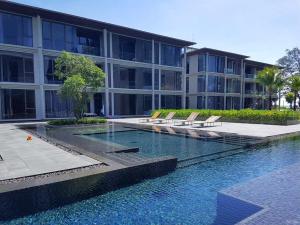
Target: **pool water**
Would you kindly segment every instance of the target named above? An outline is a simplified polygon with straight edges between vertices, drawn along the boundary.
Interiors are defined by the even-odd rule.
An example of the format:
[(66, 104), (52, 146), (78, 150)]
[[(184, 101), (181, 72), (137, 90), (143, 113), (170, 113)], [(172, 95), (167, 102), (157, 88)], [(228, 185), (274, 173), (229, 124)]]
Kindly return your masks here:
[(300, 139), (293, 140), (276, 143), (271, 146), (203, 163), (179, 169), (174, 172), (162, 177), (145, 181), (141, 183), (83, 201), (55, 209), (7, 222), (6, 224), (113, 224), (192, 224), (203, 225), (212, 224), (216, 216), (217, 200), (217, 192), (221, 190), (241, 182), (244, 182), (267, 173), (283, 167), (300, 161)]
[(150, 131), (136, 130), (129, 131), (113, 132), (104, 133), (100, 133), (85, 135), (81, 135), (84, 137), (95, 140), (104, 141), (109, 144), (115, 143), (124, 146), (131, 148), (138, 147), (139, 149), (139, 153), (145, 156), (151, 157), (164, 156), (174, 156), (178, 158), (178, 160), (182, 160), (198, 156), (202, 156), (215, 153), (222, 152), (234, 149), (239, 148), (239, 146), (234, 145), (215, 142), (212, 142), (194, 138), (186, 138), (181, 136), (175, 135), (171, 135), (163, 133), (159, 133)]

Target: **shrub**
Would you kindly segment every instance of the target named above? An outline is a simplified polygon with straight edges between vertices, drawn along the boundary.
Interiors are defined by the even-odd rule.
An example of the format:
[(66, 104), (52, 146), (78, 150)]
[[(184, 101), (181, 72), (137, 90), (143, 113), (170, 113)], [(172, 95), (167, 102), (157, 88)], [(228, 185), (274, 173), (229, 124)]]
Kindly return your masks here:
[[(179, 110), (171, 109), (165, 109), (163, 110), (156, 110), (161, 112), (160, 117), (165, 117), (170, 111), (176, 112), (175, 117), (179, 119), (184, 119), (189, 116), (191, 112), (199, 112), (198, 120), (199, 119), (203, 120), (213, 115), (222, 117), (221, 121), (234, 122), (260, 123), (267, 124), (271, 124), (286, 125), (288, 121), (294, 121), (300, 119), (300, 112), (294, 112), (290, 110), (276, 111), (278, 110), (255, 110), (251, 109), (233, 110), (216, 110), (202, 109), (204, 110), (196, 109), (183, 109)], [(151, 112), (154, 113), (155, 111)]]
[(48, 121), (48, 124), (51, 125), (59, 126), (64, 125), (68, 125), (85, 124), (97, 124), (106, 123), (107, 120), (104, 118), (82, 118), (80, 119), (64, 119)]

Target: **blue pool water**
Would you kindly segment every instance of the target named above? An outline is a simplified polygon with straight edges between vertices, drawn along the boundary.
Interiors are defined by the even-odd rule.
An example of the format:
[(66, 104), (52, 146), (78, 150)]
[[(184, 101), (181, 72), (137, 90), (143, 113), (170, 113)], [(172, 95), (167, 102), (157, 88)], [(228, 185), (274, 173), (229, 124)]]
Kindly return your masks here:
[(165, 134), (166, 133), (159, 133), (140, 130), (133, 130), (131, 131), (127, 131), (95, 134), (83, 135), (82, 136), (92, 139), (97, 140), (104, 141), (107, 143), (114, 143), (131, 148), (138, 147), (139, 149), (139, 153), (149, 157), (164, 156), (168, 155), (177, 157), (179, 160), (216, 153), (238, 148), (238, 146), (234, 145), (215, 142), (210, 142), (203, 140), (192, 138), (186, 138), (181, 136)]
[(300, 140), (292, 140), (275, 144), (271, 146), (212, 161), (207, 162), (180, 169), (168, 175), (156, 179), (148, 180), (130, 187), (120, 189), (106, 194), (73, 204), (11, 221), (6, 224), (115, 224), (191, 224), (204, 225), (213, 223), (216, 215), (217, 199), (217, 192), (223, 189), (248, 180), (286, 166), (300, 161)]

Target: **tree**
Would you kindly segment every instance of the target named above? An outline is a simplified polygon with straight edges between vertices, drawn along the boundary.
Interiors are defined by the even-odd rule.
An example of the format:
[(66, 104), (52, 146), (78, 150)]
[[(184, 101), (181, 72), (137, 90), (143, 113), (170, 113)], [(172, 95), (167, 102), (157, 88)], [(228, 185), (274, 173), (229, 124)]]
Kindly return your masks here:
[(285, 97), (286, 101), (286, 102), (290, 104), (290, 109), (292, 109), (292, 104), (294, 100), (294, 93), (292, 92), (288, 92), (290, 93), (287, 93)]
[(283, 73), (285, 77), (289, 77), (293, 75), (293, 74), (300, 73), (300, 49), (296, 47), (290, 50), (288, 48), (286, 51), (286, 55), (278, 60), (278, 65), (282, 66), (284, 69), (283, 68)]
[(296, 107), (297, 97), (299, 97), (300, 85), (300, 74), (295, 74), (289, 78), (289, 88), (292, 93), (293, 91), (294, 97), (294, 110), (296, 110)]
[(79, 56), (66, 52), (62, 52), (59, 57), (55, 61), (55, 75), (60, 79), (65, 81), (59, 92), (62, 98), (68, 99), (72, 101), (74, 105), (73, 109), (74, 115), (77, 119), (82, 118), (84, 112), (88, 101), (88, 94), (89, 90), (94, 91), (99, 88), (104, 86), (105, 78), (105, 73), (98, 67), (95, 64), (92, 60), (84, 56)]
[(256, 79), (261, 85), (265, 86), (267, 94), (268, 94), (268, 106), (271, 111), (272, 108), (272, 97), (274, 93), (278, 93), (283, 87), (284, 86), (284, 82), (280, 69), (279, 69), (276, 67), (266, 67), (261, 71), (259, 72)]

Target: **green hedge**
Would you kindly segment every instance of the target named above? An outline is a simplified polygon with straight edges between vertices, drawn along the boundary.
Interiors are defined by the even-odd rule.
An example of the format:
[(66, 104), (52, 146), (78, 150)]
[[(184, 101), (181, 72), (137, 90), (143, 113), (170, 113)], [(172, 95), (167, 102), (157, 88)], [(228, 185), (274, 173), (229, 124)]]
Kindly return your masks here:
[(107, 120), (105, 118), (91, 117), (93, 118), (89, 117), (91, 118), (82, 118), (78, 120), (74, 119), (64, 119), (48, 121), (49, 126), (50, 125), (54, 125), (58, 126), (63, 125), (67, 125), (84, 124), (95, 124), (106, 123)]
[[(300, 118), (300, 113), (288, 110), (281, 111), (273, 110), (254, 110), (250, 109), (236, 110), (209, 110), (187, 109), (180, 110), (172, 109), (167, 109), (163, 110), (156, 110), (162, 113), (161, 114), (160, 117), (164, 117), (170, 112), (176, 112), (175, 118), (180, 119), (184, 119), (189, 116), (191, 112), (199, 112), (198, 121), (199, 119), (203, 120), (213, 115), (218, 116), (222, 116), (222, 121), (231, 122), (238, 122), (257, 123), (270, 124), (287, 125), (289, 121), (298, 121)], [(155, 112), (154, 110), (152, 114)]]

